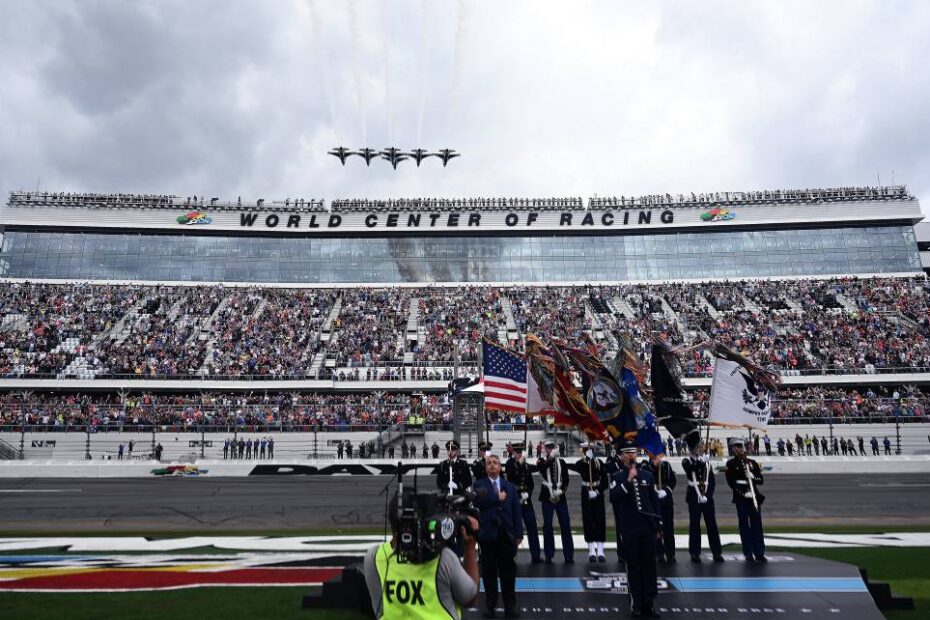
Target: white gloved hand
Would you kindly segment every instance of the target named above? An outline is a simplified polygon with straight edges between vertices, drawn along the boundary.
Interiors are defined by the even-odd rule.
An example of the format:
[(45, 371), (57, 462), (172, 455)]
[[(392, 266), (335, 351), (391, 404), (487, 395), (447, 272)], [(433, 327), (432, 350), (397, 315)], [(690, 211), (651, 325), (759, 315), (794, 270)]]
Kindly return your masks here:
[(747, 499), (751, 499), (753, 498), (753, 494), (752, 493), (747, 491), (743, 495), (743, 497)]
[(529, 498), (529, 493), (525, 492), (520, 493), (520, 497), (521, 501), (527, 501)]
[(457, 490), (458, 489), (458, 485), (454, 482), (450, 482), (448, 486), (453, 490)]
[(663, 499), (667, 496), (667, 492), (664, 490), (661, 489), (657, 491), (657, 492), (659, 499)]
[(708, 502), (708, 498), (706, 496), (702, 495), (701, 494), (698, 498), (698, 503), (702, 504), (706, 504)]
[(552, 492), (552, 498), (556, 500), (560, 499), (562, 495), (562, 491), (557, 489)]
[(597, 498), (598, 494), (598, 491), (594, 490), (590, 490), (589, 489), (588, 494), (589, 499), (593, 499)]

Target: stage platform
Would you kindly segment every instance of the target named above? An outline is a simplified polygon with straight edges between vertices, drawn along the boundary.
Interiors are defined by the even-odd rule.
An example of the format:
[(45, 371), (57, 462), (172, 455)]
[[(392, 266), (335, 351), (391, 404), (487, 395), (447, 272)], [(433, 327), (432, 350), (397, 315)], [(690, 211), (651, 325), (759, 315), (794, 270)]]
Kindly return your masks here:
[[(846, 620), (884, 620), (856, 566), (788, 553), (775, 552), (768, 556), (769, 563), (746, 563), (741, 554), (725, 553), (726, 563), (713, 563), (709, 553), (701, 564), (691, 563), (688, 555), (680, 552), (678, 564), (659, 564), (659, 591), (656, 606), (664, 618), (712, 618), (716, 619), (783, 618), (842, 618)], [(586, 557), (576, 556), (576, 565), (566, 565), (560, 562), (558, 553), (554, 565), (532, 565), (524, 552), (518, 558), (517, 597), (522, 619), (628, 617), (630, 612), (625, 571), (615, 559), (604, 564), (589, 564)], [(479, 598), (479, 608), (466, 610), (465, 618), (482, 618), (483, 599)], [(504, 617), (501, 607), (497, 616)]]

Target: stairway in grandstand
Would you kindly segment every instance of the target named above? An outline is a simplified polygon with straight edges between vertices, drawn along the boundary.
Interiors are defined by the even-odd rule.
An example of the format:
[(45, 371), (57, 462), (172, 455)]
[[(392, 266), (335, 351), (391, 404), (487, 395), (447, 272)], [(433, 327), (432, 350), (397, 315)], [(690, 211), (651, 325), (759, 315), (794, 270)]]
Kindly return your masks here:
[(20, 460), (20, 451), (8, 443), (0, 439), (0, 460)]
[(502, 295), (500, 299), (500, 306), (505, 318), (506, 334), (505, 338), (501, 338), (499, 333), (499, 341), (502, 342), (514, 341), (518, 340), (520, 336), (513, 311), (513, 307), (509, 298)]
[(208, 373), (210, 361), (213, 359), (213, 354), (216, 343), (216, 339), (213, 327), (217, 319), (232, 299), (232, 295), (227, 295), (222, 299), (208, 319), (201, 324), (199, 333), (195, 331), (191, 338), (197, 337), (202, 340), (206, 340), (204, 360), (197, 373), (202, 376)]
[(617, 294), (608, 303), (614, 307), (613, 315), (616, 315), (618, 311), (626, 318), (630, 320), (635, 320), (637, 317), (631, 306)]
[(700, 306), (707, 310), (708, 314), (715, 320), (719, 320), (721, 314), (705, 295), (701, 293), (697, 293), (695, 297), (698, 302)]

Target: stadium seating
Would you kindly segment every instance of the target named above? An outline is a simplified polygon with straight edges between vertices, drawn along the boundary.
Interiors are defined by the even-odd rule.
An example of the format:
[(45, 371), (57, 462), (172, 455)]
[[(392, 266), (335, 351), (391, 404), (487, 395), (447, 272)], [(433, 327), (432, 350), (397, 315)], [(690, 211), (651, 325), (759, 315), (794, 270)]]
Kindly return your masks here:
[[(629, 332), (640, 353), (647, 355), (650, 336), (659, 333), (675, 345), (694, 345), (713, 338), (787, 374), (859, 374), (930, 372), (930, 284), (923, 279), (869, 279), (765, 281), (568, 287), (446, 287), (363, 289), (297, 289), (0, 283), (0, 371), (5, 377), (92, 378), (320, 378), (350, 381), (379, 376), (408, 380), (430, 375), (444, 379), (453, 366), (474, 370), (482, 336), (522, 349), (523, 336), (532, 333), (579, 343), (583, 331), (601, 345), (607, 358), (616, 352), (621, 335)], [(684, 364), (687, 376), (707, 376), (711, 369), (707, 353), (690, 353)]]

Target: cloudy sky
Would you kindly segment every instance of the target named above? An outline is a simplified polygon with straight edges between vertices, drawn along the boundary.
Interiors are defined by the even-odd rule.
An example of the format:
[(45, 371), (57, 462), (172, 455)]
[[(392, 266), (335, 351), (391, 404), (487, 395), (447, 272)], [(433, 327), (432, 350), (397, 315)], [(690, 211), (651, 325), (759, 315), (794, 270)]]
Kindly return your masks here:
[[(191, 194), (236, 198), (305, 196), (618, 195), (849, 185), (904, 182), (930, 207), (930, 2), (877, 0), (734, 2), (517, 2), (357, 0), (191, 1), (1, 0), (0, 13), (0, 192), (40, 187), (46, 190)], [(431, 159), (418, 169), (407, 161), (395, 172), (383, 161), (368, 168), (356, 157), (343, 167), (325, 152), (337, 143), (351, 147), (456, 148), (464, 154), (445, 169)]]

